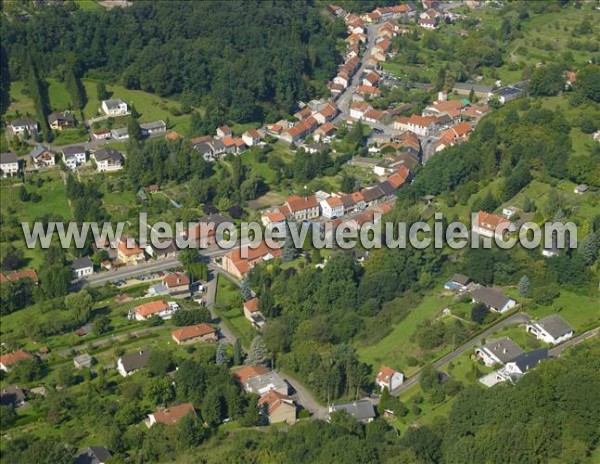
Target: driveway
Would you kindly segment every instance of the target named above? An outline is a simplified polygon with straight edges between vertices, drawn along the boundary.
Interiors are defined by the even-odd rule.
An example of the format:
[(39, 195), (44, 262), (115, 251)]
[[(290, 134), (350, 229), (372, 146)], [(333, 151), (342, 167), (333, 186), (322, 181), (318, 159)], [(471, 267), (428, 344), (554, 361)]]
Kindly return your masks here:
[[(480, 344), (480, 340), (483, 338), (487, 338), (503, 328), (513, 325), (529, 322), (531, 317), (524, 313), (516, 313), (501, 321), (471, 339), (455, 350), (433, 363), (433, 367), (437, 369), (450, 362), (469, 350)], [(420, 380), (420, 372), (405, 381), (402, 385), (390, 392), (391, 395), (397, 396), (413, 386)]]
[(600, 333), (600, 327), (596, 327), (565, 342), (559, 345), (554, 347), (549, 350), (549, 355), (552, 357), (557, 357), (561, 355), (565, 350), (582, 342)]
[(311, 419), (317, 419), (326, 420), (328, 415), (328, 411), (327, 407), (321, 405), (314, 397), (311, 392), (298, 381), (285, 372), (279, 371), (280, 376), (292, 387), (295, 392), (292, 396), (298, 403), (311, 413)]

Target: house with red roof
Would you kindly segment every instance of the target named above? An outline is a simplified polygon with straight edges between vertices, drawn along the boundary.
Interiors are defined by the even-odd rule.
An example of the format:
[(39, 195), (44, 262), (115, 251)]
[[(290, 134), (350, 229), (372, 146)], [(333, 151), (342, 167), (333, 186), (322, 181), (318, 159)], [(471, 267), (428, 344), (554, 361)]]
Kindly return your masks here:
[(404, 380), (404, 375), (387, 366), (382, 365), (379, 369), (375, 379), (375, 383), (380, 387), (382, 391), (387, 388), (389, 392), (393, 390), (402, 384)]
[(263, 241), (258, 246), (253, 248), (248, 246), (242, 248), (238, 247), (232, 250), (222, 258), (222, 266), (225, 271), (238, 278), (241, 279), (248, 273), (253, 266), (262, 262), (271, 260), (281, 255), (281, 249), (277, 248), (271, 248)]
[(314, 195), (303, 197), (295, 194), (287, 197), (285, 204), (291, 215), (296, 222), (304, 221), (318, 218), (320, 214), (319, 202)]
[(261, 139), (260, 134), (256, 129), (249, 129), (242, 135), (242, 139), (246, 146), (254, 146), (259, 144)]
[(430, 132), (434, 130), (436, 123), (436, 119), (429, 116), (425, 117), (413, 114), (409, 117), (401, 117), (394, 121), (394, 129), (399, 130), (409, 131), (421, 136), (427, 136)]
[(341, 198), (336, 196), (330, 196), (320, 202), (321, 207), (323, 216), (328, 219), (333, 219), (344, 215), (344, 204)]
[(258, 401), (258, 405), (261, 413), (267, 417), (270, 424), (284, 422), (288, 424), (292, 424), (296, 422), (296, 416), (297, 408), (294, 400), (287, 395), (280, 393), (275, 390), (271, 390), (260, 397)]
[(218, 127), (216, 131), (217, 137), (222, 138), (227, 137), (231, 137), (232, 135), (232, 131), (230, 127), (226, 125), (223, 126), (219, 127)]
[(259, 297), (255, 297), (248, 300), (243, 303), (243, 309), (245, 318), (252, 323), (252, 324), (256, 329), (260, 329), (264, 326), (266, 322), (265, 318), (259, 309)]
[(201, 341), (204, 342), (213, 342), (217, 341), (217, 331), (210, 325), (205, 323), (201, 323), (196, 325), (183, 327), (173, 331), (171, 334), (173, 339), (178, 345), (182, 345), (196, 343)]
[(25, 269), (12, 271), (6, 274), (0, 273), (0, 283), (9, 282), (16, 282), (20, 281), (24, 279), (29, 279), (33, 284), (37, 285), (39, 282), (39, 278), (35, 269), (31, 268)]
[(132, 238), (126, 235), (122, 235), (119, 240), (117, 248), (117, 257), (119, 261), (125, 265), (136, 265), (145, 260), (144, 250), (138, 246), (137, 242)]
[(156, 300), (158, 301), (153, 301), (134, 307), (129, 317), (138, 321), (145, 321), (154, 316), (159, 317), (164, 320), (170, 319), (175, 312), (180, 309), (176, 303), (168, 303), (163, 300)]
[(285, 215), (280, 211), (267, 211), (262, 213), (261, 220), (262, 224), (266, 227), (272, 224), (272, 227), (282, 227), (285, 223)]
[(515, 230), (515, 226), (509, 219), (482, 211), (479, 211), (475, 217), (472, 226), (472, 231), (479, 235), (500, 240), (504, 240), (507, 234)]
[(184, 403), (179, 405), (173, 406), (160, 410), (148, 415), (148, 419), (145, 422), (148, 428), (149, 428), (158, 423), (168, 426), (176, 424), (184, 417), (190, 415), (197, 416), (192, 403)]
[(5, 372), (9, 372), (15, 364), (21, 361), (26, 360), (30, 360), (34, 359), (33, 355), (23, 350), (19, 350), (6, 354), (0, 356), (0, 370)]

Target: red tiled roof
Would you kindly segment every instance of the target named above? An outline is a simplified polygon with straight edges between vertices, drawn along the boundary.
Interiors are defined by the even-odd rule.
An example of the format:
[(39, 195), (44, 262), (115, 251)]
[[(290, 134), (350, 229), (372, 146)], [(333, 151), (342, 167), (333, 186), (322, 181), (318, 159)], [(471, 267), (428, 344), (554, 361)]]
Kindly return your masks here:
[(259, 298), (255, 297), (251, 299), (246, 301), (245, 301), (243, 305), (246, 310), (251, 313), (258, 312), (259, 310)]
[(186, 274), (182, 272), (174, 272), (169, 274), (162, 279), (163, 284), (168, 288), (171, 288), (190, 284), (190, 280)]
[(210, 334), (217, 332), (214, 328), (208, 324), (204, 323), (201, 323), (196, 325), (192, 326), (183, 327), (172, 332), (172, 337), (181, 342)]
[(11, 353), (0, 356), (0, 363), (5, 366), (10, 366), (20, 361), (24, 360), (33, 359), (33, 355), (23, 350), (18, 350), (20, 351), (15, 351)]
[(141, 254), (143, 254), (143, 250), (139, 247), (135, 241), (124, 235), (120, 240), (118, 246), (119, 251), (126, 256), (131, 256)]
[(135, 307), (135, 312), (144, 317), (147, 317), (165, 310), (168, 309), (168, 304), (162, 300), (157, 300), (159, 301), (154, 301), (143, 304), (139, 306)]
[(301, 197), (297, 195), (291, 195), (286, 199), (286, 203), (291, 212), (293, 213), (301, 211), (318, 207), (318, 202), (315, 196), (311, 195), (307, 197)]
[(394, 370), (387, 366), (383, 365), (382, 365), (379, 370), (379, 371), (377, 375), (377, 380), (384, 383), (389, 384), (390, 381), (395, 372)]
[(343, 206), (343, 203), (340, 197), (330, 197), (325, 200), (329, 205), (331, 208), (336, 207)]
[(268, 413), (271, 414), (277, 410), (282, 404), (290, 404), (291, 400), (287, 395), (284, 395), (274, 390), (271, 390), (259, 398), (258, 403), (259, 406), (266, 406)]
[(261, 365), (249, 365), (234, 369), (232, 373), (235, 378), (242, 384), (246, 384), (249, 379), (257, 376), (266, 374), (269, 372), (267, 368)]
[(2, 282), (9, 281), (16, 282), (26, 278), (30, 279), (34, 283), (38, 283), (39, 279), (37, 273), (35, 269), (29, 268), (31, 269), (25, 269), (21, 270), (13, 271), (7, 274), (0, 274), (0, 283)]
[(285, 220), (285, 218), (284, 214), (279, 211), (275, 211), (271, 212), (272, 211), (268, 211), (264, 213), (263, 212), (262, 216), (268, 219), (270, 223), (274, 223), (281, 222)]
[(161, 423), (165, 425), (171, 425), (176, 423), (182, 418), (190, 414), (196, 415), (194, 408), (192, 403), (184, 403), (179, 405), (168, 408), (161, 411), (157, 411), (153, 413), (153, 415), (157, 423)]
[(510, 221), (503, 217), (492, 214), (483, 211), (479, 211), (477, 215), (477, 222), (480, 227), (491, 231), (495, 231), (500, 226), (504, 226), (505, 229), (510, 225)]

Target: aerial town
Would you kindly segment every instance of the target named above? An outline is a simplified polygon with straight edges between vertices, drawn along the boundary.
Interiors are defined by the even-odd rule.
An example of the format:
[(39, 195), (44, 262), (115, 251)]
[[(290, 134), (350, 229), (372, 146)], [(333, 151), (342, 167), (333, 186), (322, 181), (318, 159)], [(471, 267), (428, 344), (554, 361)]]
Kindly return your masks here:
[[(3, 3), (1, 36), (0, 233), (0, 339), (1, 459), (6, 463), (326, 462), (365, 463), (600, 462), (600, 36), (597, 27), (600, 9), (596, 2), (472, 0), (258, 2), (252, 0), (173, 2), (67, 0)], [(409, 246), (318, 246), (308, 237), (298, 244), (291, 237), (306, 224), (322, 239), (334, 239), (333, 227), (363, 233), (368, 227), (385, 244), (400, 241), (386, 225), (446, 227), (444, 243), (417, 247), (425, 229), (412, 233)], [(285, 241), (244, 242), (244, 225), (285, 231)], [(91, 223), (103, 231), (77, 238), (72, 225), (86, 230)], [(145, 238), (159, 234), (160, 223), (172, 229), (158, 244)], [(448, 233), (459, 222), (461, 247), (453, 246)], [(551, 224), (555, 226), (540, 246), (527, 246)], [(233, 247), (221, 247), (222, 228), (228, 226)]]

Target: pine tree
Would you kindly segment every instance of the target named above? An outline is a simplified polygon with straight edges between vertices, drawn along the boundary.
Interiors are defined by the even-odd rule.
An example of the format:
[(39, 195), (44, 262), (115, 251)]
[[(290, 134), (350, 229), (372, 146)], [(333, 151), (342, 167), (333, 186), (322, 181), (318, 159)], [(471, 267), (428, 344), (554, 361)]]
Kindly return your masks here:
[(523, 298), (528, 294), (529, 290), (530, 282), (529, 278), (525, 275), (524, 274), (519, 281), (518, 286), (518, 291), (519, 295)]
[(141, 129), (139, 124), (135, 118), (131, 117), (128, 123), (128, 133), (130, 141), (137, 141), (141, 139), (142, 135)]
[(252, 298), (252, 294), (250, 288), (249, 283), (247, 278), (244, 278), (241, 283), (241, 293), (243, 301), (246, 301)]
[(96, 88), (97, 96), (98, 100), (102, 101), (105, 100), (109, 99), (110, 96), (106, 88), (106, 86), (104, 82), (98, 82)]
[(227, 356), (226, 349), (224, 343), (220, 342), (217, 347), (216, 355), (215, 360), (216, 364), (223, 365), (227, 364)]
[(242, 363), (243, 354), (243, 350), (240, 339), (239, 338), (235, 340), (235, 341), (233, 349), (233, 354), (234, 364), (237, 365), (241, 365)]
[(523, 205), (523, 211), (527, 213), (530, 212), (534, 212), (536, 207), (535, 206), (534, 202), (527, 196), (524, 198)]
[(583, 260), (585, 264), (589, 266), (593, 264), (597, 260), (600, 246), (600, 235), (594, 232), (587, 235), (582, 241), (580, 245), (578, 250), (578, 254)]
[(293, 260), (296, 256), (296, 250), (295, 246), (291, 232), (291, 227), (295, 227), (295, 223), (287, 223), (286, 228), (286, 237), (281, 256), (281, 260), (284, 262), (288, 262)]
[(257, 335), (253, 340), (251, 344), (248, 356), (245, 361), (246, 364), (264, 364), (269, 358), (266, 346), (263, 339), (261, 335)]

